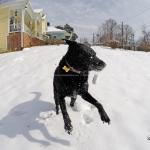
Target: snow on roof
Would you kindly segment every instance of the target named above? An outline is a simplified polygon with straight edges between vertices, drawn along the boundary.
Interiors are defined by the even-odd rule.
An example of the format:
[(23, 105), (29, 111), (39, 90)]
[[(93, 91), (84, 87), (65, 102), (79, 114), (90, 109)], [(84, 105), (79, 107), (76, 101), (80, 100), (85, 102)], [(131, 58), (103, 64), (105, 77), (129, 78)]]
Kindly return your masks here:
[(43, 9), (34, 9), (33, 11), (36, 13), (40, 13), (43, 12)]
[(47, 30), (47, 32), (63, 32), (65, 31), (52, 26), (49, 26)]
[(42, 19), (46, 19), (46, 15), (44, 15), (43, 14)]

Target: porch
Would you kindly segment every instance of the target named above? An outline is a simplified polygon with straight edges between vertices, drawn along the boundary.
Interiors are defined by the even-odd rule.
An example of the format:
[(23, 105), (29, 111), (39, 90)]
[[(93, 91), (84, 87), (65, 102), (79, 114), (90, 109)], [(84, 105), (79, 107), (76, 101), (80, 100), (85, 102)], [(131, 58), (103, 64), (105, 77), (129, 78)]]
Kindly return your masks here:
[(16, 10), (10, 10), (9, 23), (9, 33), (7, 39), (7, 46), (9, 51), (14, 51), (21, 50), (26, 47), (29, 47), (37, 45), (42, 45), (46, 44), (47, 39), (48, 38), (41, 34), (39, 34), (37, 30), (38, 26), (34, 17), (34, 14), (33, 14), (29, 12), (25, 9), (18, 9)]

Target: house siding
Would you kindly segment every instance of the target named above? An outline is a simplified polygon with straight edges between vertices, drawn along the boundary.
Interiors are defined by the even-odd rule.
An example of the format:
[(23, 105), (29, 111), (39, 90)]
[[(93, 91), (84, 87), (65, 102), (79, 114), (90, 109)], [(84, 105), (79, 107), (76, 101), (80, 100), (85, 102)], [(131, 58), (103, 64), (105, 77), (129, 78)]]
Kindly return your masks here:
[(9, 13), (9, 9), (7, 8), (3, 9), (0, 9), (0, 52), (4, 52), (7, 51), (7, 41), (8, 31), (8, 27)]

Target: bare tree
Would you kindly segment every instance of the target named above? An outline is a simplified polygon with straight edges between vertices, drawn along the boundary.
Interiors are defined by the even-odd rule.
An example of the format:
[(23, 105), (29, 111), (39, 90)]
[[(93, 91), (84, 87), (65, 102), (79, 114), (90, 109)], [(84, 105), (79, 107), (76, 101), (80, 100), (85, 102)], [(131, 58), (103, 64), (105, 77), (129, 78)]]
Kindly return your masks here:
[[(123, 42), (124, 46), (128, 48), (129, 46), (130, 48), (132, 43), (133, 45), (134, 38), (133, 40), (134, 36), (134, 33), (132, 27), (126, 24), (126, 25), (117, 24), (117, 22), (113, 19), (109, 19), (107, 20), (100, 26), (99, 26), (97, 34), (98, 36), (96, 37), (96, 41), (97, 41), (102, 44), (104, 45), (108, 45), (109, 46), (113, 45), (113, 47), (121, 47), (121, 43)], [(123, 34), (122, 32), (123, 30)]]
[(134, 33), (134, 32), (131, 26), (130, 26), (126, 24), (125, 26), (124, 24), (124, 44), (125, 46), (130, 47), (130, 44), (132, 43), (131, 39), (132, 41), (132, 36)]
[(144, 24), (142, 28), (144, 29), (142, 29), (143, 39), (142, 41), (144, 46), (149, 46), (150, 44), (150, 31), (147, 31), (146, 26)]
[(142, 37), (140, 38), (139, 39), (137, 43), (137, 46), (138, 50), (149, 51), (150, 51), (150, 30), (149, 32), (144, 24), (142, 27)]
[(90, 47), (91, 46), (89, 42), (88, 38), (84, 37), (82, 38), (80, 38), (80, 43), (82, 43)]
[(116, 21), (112, 19), (109, 19), (105, 21), (106, 22), (102, 24), (102, 30), (104, 31), (103, 34), (104, 36), (106, 41), (108, 41), (113, 40), (115, 31), (116, 30), (117, 22)]
[(114, 40), (116, 32), (117, 23), (116, 21), (112, 19), (110, 19), (106, 20), (101, 26), (99, 26), (97, 34), (97, 38), (96, 41), (100, 42), (98, 43), (103, 43), (104, 45), (108, 45), (106, 44), (109, 43), (109, 42)]
[(82, 38), (80, 38), (80, 43), (88, 42), (88, 38), (84, 37)]

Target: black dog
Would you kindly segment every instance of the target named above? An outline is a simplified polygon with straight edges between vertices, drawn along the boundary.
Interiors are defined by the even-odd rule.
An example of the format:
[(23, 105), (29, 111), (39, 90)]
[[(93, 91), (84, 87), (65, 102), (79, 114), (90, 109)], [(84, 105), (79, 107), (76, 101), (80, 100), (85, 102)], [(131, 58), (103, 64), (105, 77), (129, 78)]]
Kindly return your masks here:
[(66, 42), (69, 46), (68, 50), (65, 56), (63, 57), (55, 71), (53, 84), (54, 86), (54, 95), (56, 107), (56, 114), (60, 113), (59, 112), (59, 106), (60, 106), (62, 113), (64, 121), (64, 127), (66, 131), (70, 134), (73, 128), (72, 129), (71, 121), (67, 112), (65, 101), (65, 96), (70, 96), (71, 98), (70, 106), (73, 107), (78, 94), (79, 95), (83, 98), (83, 99), (97, 107), (99, 113), (102, 121), (108, 123), (109, 125), (110, 121), (110, 120), (102, 105), (88, 93), (88, 77), (89, 71), (95, 70), (97, 71), (101, 70), (105, 67), (105, 63), (97, 57), (96, 58), (96, 54), (93, 49), (83, 44), (78, 43), (74, 41), (72, 41), (66, 40)]

